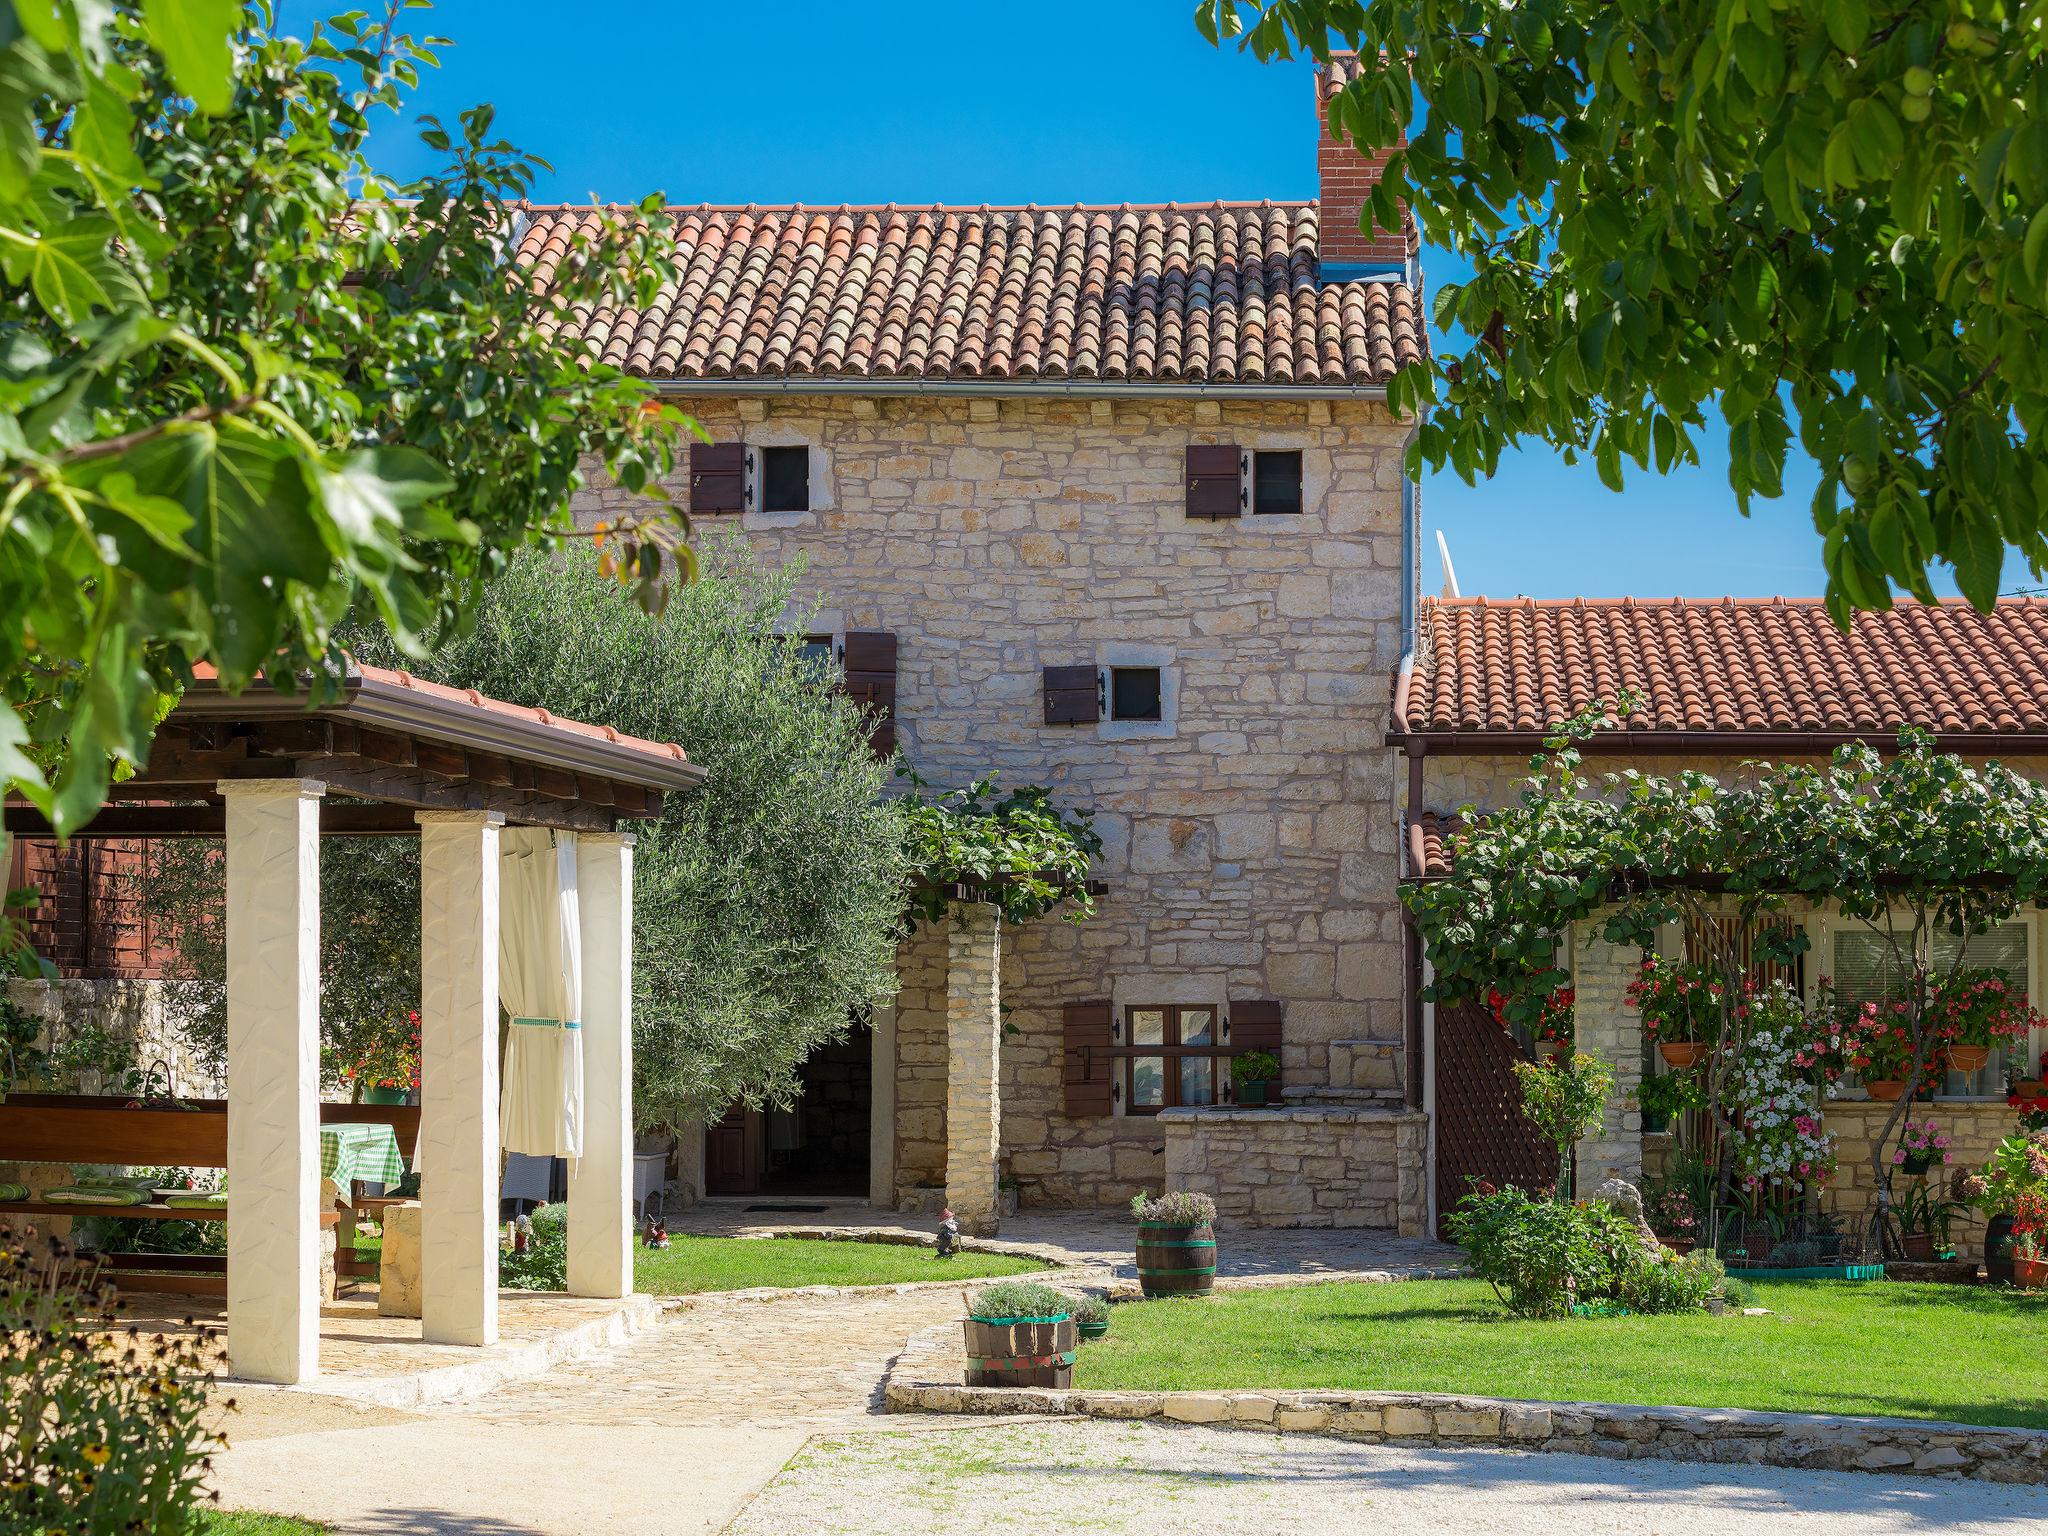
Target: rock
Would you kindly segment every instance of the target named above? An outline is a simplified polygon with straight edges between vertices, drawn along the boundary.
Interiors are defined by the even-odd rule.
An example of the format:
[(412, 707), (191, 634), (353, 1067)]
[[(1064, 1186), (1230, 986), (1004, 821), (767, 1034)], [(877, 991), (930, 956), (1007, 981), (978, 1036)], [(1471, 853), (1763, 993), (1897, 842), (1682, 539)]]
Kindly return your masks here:
[(1491, 1438), (1500, 1435), (1502, 1424), (1502, 1412), (1499, 1408), (1471, 1409), (1442, 1408), (1434, 1412), (1435, 1431), (1439, 1436), (1455, 1438)]
[(1914, 1470), (1927, 1471), (1960, 1468), (1968, 1465), (1968, 1459), (1952, 1445), (1937, 1445), (1921, 1453), (1913, 1462)]
[(1284, 1431), (1320, 1431), (1332, 1426), (1332, 1413), (1328, 1408), (1317, 1406), (1282, 1406), (1276, 1412), (1274, 1421), (1277, 1428)]
[(1881, 1445), (1872, 1447), (1857, 1458), (1856, 1465), (1867, 1470), (1879, 1470), (1913, 1465), (1915, 1457), (1911, 1453), (1895, 1446)]
[(1232, 1418), (1232, 1404), (1230, 1399), (1220, 1394), (1204, 1393), (1174, 1393), (1164, 1399), (1163, 1416), (1184, 1423), (1201, 1424), (1222, 1422)]
[(1644, 1203), (1640, 1192), (1635, 1185), (1627, 1180), (1615, 1177), (1603, 1181), (1594, 1192), (1594, 1198), (1608, 1204), (1619, 1214), (1631, 1221), (1641, 1237), (1654, 1247), (1661, 1246), (1645, 1215)]
[(1527, 1440), (1546, 1440), (1552, 1432), (1552, 1417), (1550, 1409), (1519, 1406), (1510, 1406), (1503, 1411), (1503, 1431), (1508, 1438)]
[(420, 1232), (421, 1206), (417, 1200), (385, 1207), (382, 1219), (383, 1238), (379, 1266), (378, 1312), (384, 1316), (420, 1317), (422, 1313), (420, 1268)]
[(1434, 1434), (1435, 1427), (1431, 1412), (1427, 1408), (1393, 1405), (1382, 1410), (1384, 1432), (1390, 1436), (1426, 1439)]

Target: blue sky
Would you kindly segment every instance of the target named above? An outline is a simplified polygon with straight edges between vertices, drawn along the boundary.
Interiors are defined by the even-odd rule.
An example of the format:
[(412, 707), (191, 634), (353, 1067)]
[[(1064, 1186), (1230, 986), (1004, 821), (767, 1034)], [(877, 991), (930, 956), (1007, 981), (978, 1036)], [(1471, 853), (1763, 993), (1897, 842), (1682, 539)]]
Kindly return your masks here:
[[(1204, 45), (1192, 26), (1190, 0), (1100, 0), (1085, 10), (937, 0), (854, 6), (841, 0), (785, 0), (769, 7), (600, 0), (570, 8), (528, 0), (440, 0), (433, 10), (408, 13), (413, 30), (455, 40), (408, 107), (449, 117), (478, 100), (495, 104), (499, 131), (555, 164), (537, 199), (633, 201), (653, 189), (685, 202), (1138, 202), (1314, 197), (1315, 104), (1306, 64), (1270, 66)], [(1636, 476), (1620, 496), (1602, 487), (1589, 464), (1570, 468), (1540, 446), (1508, 457), (1494, 480), (1468, 488), (1447, 472), (1424, 483), (1426, 582), (1439, 584), (1433, 532), (1442, 529), (1466, 594), (1554, 596), (1818, 594), (1825, 581), (1806, 504), (1815, 476), (1803, 465), (1778, 503), (1758, 503), (1747, 521), (1736, 510), (1720, 459), (1672, 477)], [(380, 168), (400, 176), (427, 166), (409, 123), (393, 125), (373, 146)], [(1426, 251), (1425, 277), (1455, 277), (1455, 258)], [(300, 25), (316, 8), (291, 3), (286, 19)]]

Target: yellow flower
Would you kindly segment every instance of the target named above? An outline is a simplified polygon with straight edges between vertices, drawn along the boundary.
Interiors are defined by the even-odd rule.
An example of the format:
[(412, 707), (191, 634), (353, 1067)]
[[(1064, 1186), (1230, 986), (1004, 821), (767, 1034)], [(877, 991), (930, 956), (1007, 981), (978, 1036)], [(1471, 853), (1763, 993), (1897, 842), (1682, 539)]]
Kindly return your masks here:
[(83, 1447), (81, 1453), (84, 1458), (95, 1466), (103, 1466), (108, 1463), (111, 1453), (107, 1443), (95, 1441)]

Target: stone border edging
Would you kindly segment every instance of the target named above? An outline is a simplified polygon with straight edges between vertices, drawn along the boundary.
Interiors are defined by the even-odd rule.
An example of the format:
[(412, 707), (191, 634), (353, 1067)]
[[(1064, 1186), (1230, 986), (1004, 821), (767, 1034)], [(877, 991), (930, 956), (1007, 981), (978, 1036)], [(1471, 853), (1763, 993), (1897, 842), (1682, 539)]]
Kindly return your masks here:
[(2048, 1432), (1928, 1421), (1698, 1408), (1528, 1401), (1407, 1392), (1285, 1391), (1094, 1391), (961, 1386), (956, 1326), (924, 1331), (910, 1339), (885, 1378), (885, 1405), (890, 1412), (1143, 1419), (1316, 1434), (1375, 1444), (1493, 1445), (1524, 1451), (1794, 1468), (1963, 1477), (2001, 1483), (2048, 1484)]

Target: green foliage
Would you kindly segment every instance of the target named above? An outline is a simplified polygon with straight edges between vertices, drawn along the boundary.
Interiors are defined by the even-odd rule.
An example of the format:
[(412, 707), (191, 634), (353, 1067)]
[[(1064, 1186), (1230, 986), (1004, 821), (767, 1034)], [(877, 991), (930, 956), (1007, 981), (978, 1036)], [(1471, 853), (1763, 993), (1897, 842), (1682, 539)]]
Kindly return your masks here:
[[(23, 1), (0, 15), (0, 263), (11, 315), (0, 342), (0, 777), (68, 829), (94, 813), (113, 773), (142, 761), (167, 699), (205, 662), (233, 689), (262, 672), (332, 686), (321, 665), (332, 627), (356, 601), (375, 611), (409, 655), (431, 629), (450, 630), (510, 550), (561, 532), (586, 459), (632, 490), (652, 490), (687, 419), (612, 368), (594, 368), (557, 322), (574, 310), (647, 303), (669, 271), (647, 221), (597, 216), (541, 294), (504, 260), (505, 202), (525, 196), (543, 162), (494, 136), (489, 106), (421, 131), (443, 168), (402, 185), (373, 172), (364, 150), (378, 112), (398, 109), (441, 43), (350, 12), (293, 39), (273, 30), (268, 9), (215, 0)], [(659, 602), (659, 562), (636, 520), (622, 529), (625, 571), (649, 604)]]
[(1538, 1064), (1517, 1060), (1513, 1067), (1521, 1092), (1523, 1113), (1559, 1151), (1559, 1192), (1571, 1188), (1569, 1175), (1573, 1145), (1600, 1127), (1607, 1099), (1614, 1089), (1612, 1068), (1597, 1055), (1582, 1052), (1569, 1055), (1560, 1054)]
[(2048, 356), (2037, 342), (2048, 312), (2048, 43), (2038, 6), (2013, 0), (1543, 0), (1477, 7), (1464, 0), (1198, 0), (1196, 21), (1213, 42), (1237, 37), (1262, 60), (1357, 46), (1359, 75), (1328, 107), (1331, 128), (1367, 149), (1396, 145), (1367, 212), (1387, 229), (1405, 200), (1428, 244), (1457, 252), (1473, 275), (1436, 287), (1435, 319), (1476, 340), (1396, 375), (1388, 393), (1397, 410), (1427, 407), (1416, 458), (1473, 479), (1493, 473), (1505, 448), (1530, 438), (1593, 460), (1604, 483), (1620, 491), (1626, 463), (1660, 472), (1700, 461), (1705, 434), (1724, 431), (1737, 500), (1779, 497), (1793, 436), (1822, 468), (1811, 511), (1823, 540), (1831, 610), (1890, 607), (1893, 587), (1930, 597), (1929, 564), (1946, 562), (1973, 603), (1992, 604), (2007, 544), (2046, 571)]
[(1635, 1093), (1637, 1107), (1646, 1119), (1653, 1117), (1667, 1123), (1686, 1111), (1705, 1107), (1705, 1099), (1698, 1074), (1691, 1070), (1667, 1072), (1645, 1077)]
[(500, 1285), (509, 1289), (547, 1291), (566, 1291), (567, 1241), (567, 1207), (565, 1202), (539, 1205), (529, 1216), (530, 1232), (524, 1252), (515, 1247), (501, 1251), (499, 1265)]
[(0, 1231), (0, 1529), (81, 1536), (118, 1536), (145, 1530), (156, 1536), (187, 1536), (203, 1529), (200, 1506), (206, 1454), (213, 1448), (206, 1391), (196, 1383), (219, 1364), (219, 1349), (209, 1335), (164, 1346), (122, 1331), (115, 1296), (76, 1264), (62, 1243)]
[(932, 923), (944, 919), (960, 887), (997, 906), (1005, 923), (1028, 922), (1069, 903), (1068, 920), (1080, 922), (1094, 915), (1095, 903), (1087, 888), (1088, 867), (1103, 846), (1088, 814), (1063, 812), (1052, 804), (1050, 789), (1022, 786), (997, 799), (994, 773), (963, 788), (928, 796), (926, 781), (906, 767), (913, 794), (904, 804), (908, 858), (918, 880), (911, 893), (912, 916)]
[(1138, 1221), (1191, 1226), (1212, 1224), (1216, 1216), (1216, 1206), (1212, 1197), (1202, 1192), (1180, 1190), (1168, 1192), (1155, 1197), (1142, 1194), (1133, 1197), (1130, 1208)]
[(1504, 1305), (1520, 1317), (1566, 1318), (1574, 1305), (1612, 1295), (1619, 1251), (1641, 1243), (1633, 1226), (1601, 1202), (1575, 1204), (1560, 1200), (1534, 1199), (1514, 1187), (1464, 1197), (1447, 1224), (1451, 1237), (1465, 1252), (1473, 1272), (1493, 1286)]
[(1271, 1082), (1278, 1078), (1280, 1067), (1279, 1059), (1268, 1051), (1250, 1051), (1237, 1056), (1232, 1062), (1232, 1080), (1240, 1086), (1249, 1082)]
[[(629, 603), (587, 550), (521, 553), (482, 592), (472, 625), (412, 667), (421, 676), (656, 740), (680, 742), (709, 776), (701, 789), (669, 796), (659, 820), (639, 825), (634, 874), (635, 1115), (644, 1128), (716, 1116), (733, 1101), (788, 1103), (796, 1092), (795, 1068), (818, 1046), (846, 1031), (850, 1013), (890, 994), (906, 873), (900, 812), (880, 795), (885, 768), (871, 757), (862, 712), (803, 653), (804, 613), (793, 600), (801, 568), (763, 571), (737, 537), (706, 545), (702, 579), (680, 589), (660, 616)], [(418, 848), (408, 839), (327, 839), (323, 845), (323, 1030), (333, 1042), (354, 1026), (418, 1007)], [(179, 1010), (210, 1040), (220, 1039), (217, 871), (203, 893), (173, 894), (152, 874), (149, 898), (183, 935), (211, 934), (196, 966), (208, 979), (187, 991)], [(390, 640), (364, 629), (346, 636), (363, 661), (396, 660)]]
[(1070, 1299), (1071, 1313), (1077, 1323), (1089, 1324), (1108, 1323), (1110, 1315), (1108, 1303), (1103, 1297), (1093, 1294), (1084, 1294)]
[(1072, 1316), (1074, 1303), (1072, 1298), (1048, 1285), (1031, 1281), (1011, 1280), (995, 1282), (976, 1293), (969, 1302), (968, 1317), (979, 1320), (996, 1320), (1018, 1318), (1053, 1320)]
[(1618, 1271), (1615, 1282), (1615, 1300), (1632, 1312), (1649, 1315), (1674, 1314), (1701, 1311), (1713, 1299), (1721, 1295), (1726, 1276), (1719, 1257), (1707, 1250), (1678, 1255), (1667, 1249), (1634, 1249), (1633, 1260)]

